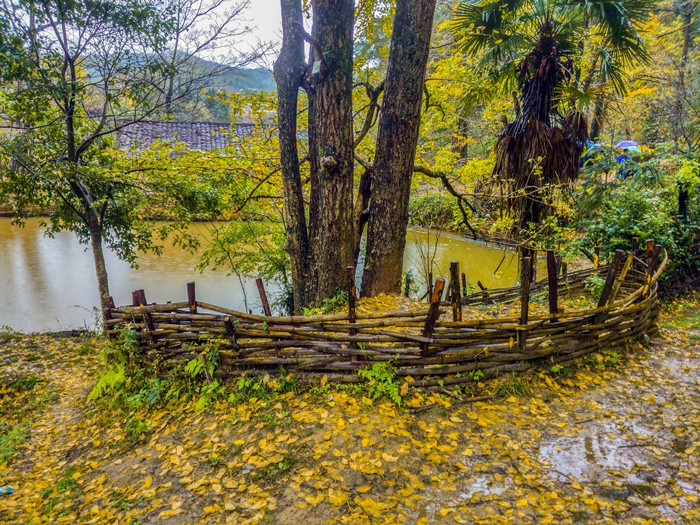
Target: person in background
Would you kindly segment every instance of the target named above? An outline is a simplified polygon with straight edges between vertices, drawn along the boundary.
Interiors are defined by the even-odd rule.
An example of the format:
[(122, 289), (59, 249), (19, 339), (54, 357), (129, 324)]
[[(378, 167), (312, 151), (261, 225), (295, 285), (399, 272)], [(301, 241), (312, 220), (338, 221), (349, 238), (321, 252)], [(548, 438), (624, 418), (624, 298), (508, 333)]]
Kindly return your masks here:
[(628, 148), (624, 148), (622, 152), (617, 158), (616, 163), (618, 165), (617, 172), (617, 178), (621, 180), (625, 180), (631, 173), (628, 166), (631, 159)]

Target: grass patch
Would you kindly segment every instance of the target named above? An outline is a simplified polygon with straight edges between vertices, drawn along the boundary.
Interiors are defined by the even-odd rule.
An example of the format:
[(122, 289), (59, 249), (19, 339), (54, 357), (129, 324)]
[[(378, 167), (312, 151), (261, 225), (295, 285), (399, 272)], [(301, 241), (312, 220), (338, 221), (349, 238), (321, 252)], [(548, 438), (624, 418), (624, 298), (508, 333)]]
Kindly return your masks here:
[[(75, 466), (70, 466), (56, 484), (55, 486), (48, 488), (41, 492), (41, 498), (47, 501), (44, 510), (44, 514), (47, 515), (51, 513), (57, 505), (73, 499), (73, 492), (78, 486)], [(60, 510), (59, 516), (65, 515), (71, 512), (71, 507)]]
[(28, 434), (28, 427), (33, 417), (48, 405), (56, 401), (56, 392), (47, 386), (47, 381), (35, 374), (18, 376), (0, 376), (0, 464), (10, 464), (14, 458), (19, 455), (19, 449), (26, 439)]

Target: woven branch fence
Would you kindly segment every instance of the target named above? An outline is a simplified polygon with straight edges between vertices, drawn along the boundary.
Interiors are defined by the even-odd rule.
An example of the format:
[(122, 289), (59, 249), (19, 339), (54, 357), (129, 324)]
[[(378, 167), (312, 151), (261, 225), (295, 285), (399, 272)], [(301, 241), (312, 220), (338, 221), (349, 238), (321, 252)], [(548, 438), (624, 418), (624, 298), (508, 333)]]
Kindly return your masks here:
[[(422, 310), (359, 315), (355, 309), (355, 281), (353, 267), (348, 267), (348, 314), (276, 317), (271, 315), (262, 283), (257, 281), (266, 315), (256, 315), (232, 310), (196, 300), (194, 283), (188, 283), (188, 301), (148, 305), (143, 290), (133, 292), (133, 306), (111, 307), (107, 313), (106, 328), (110, 336), (118, 338), (121, 328), (129, 327), (137, 332), (144, 358), (173, 364), (198, 357), (211, 360), (214, 352), (217, 364), (214, 376), (225, 377), (285, 370), (306, 379), (325, 375), (330, 382), (359, 382), (357, 371), (378, 362), (390, 362), (399, 376), (413, 376), (412, 386), (447, 385), (470, 381), (469, 372), (479, 370), (484, 378), (567, 362), (600, 349), (622, 345), (652, 331), (661, 306), (657, 295), (658, 279), (668, 260), (666, 252), (658, 265), (661, 247), (649, 242), (645, 253), (635, 249), (628, 255), (618, 250), (610, 263), (567, 274), (553, 252), (547, 252), (548, 277), (541, 281), (530, 283), (532, 264), (528, 257), (521, 260), (521, 284), (514, 287), (482, 291), (461, 297), (458, 265), (453, 262), (449, 285), (439, 278), (431, 288), (430, 306)], [(580, 293), (593, 274), (605, 279), (596, 307), (581, 310), (559, 311), (559, 297)], [(520, 316), (462, 320), (462, 307), (466, 305), (495, 304), (518, 300), (520, 304)], [(531, 297), (546, 293), (548, 300), (548, 313), (531, 315), (528, 307)]]

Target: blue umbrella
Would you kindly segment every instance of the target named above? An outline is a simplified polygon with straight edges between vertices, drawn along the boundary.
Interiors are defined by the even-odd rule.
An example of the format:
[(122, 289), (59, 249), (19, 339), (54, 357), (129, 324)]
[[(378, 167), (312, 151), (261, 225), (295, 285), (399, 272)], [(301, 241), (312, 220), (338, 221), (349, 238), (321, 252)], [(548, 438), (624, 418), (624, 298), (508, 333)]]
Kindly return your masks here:
[(639, 145), (636, 141), (630, 140), (623, 140), (616, 145), (615, 148), (618, 148), (629, 149), (633, 147), (638, 147)]

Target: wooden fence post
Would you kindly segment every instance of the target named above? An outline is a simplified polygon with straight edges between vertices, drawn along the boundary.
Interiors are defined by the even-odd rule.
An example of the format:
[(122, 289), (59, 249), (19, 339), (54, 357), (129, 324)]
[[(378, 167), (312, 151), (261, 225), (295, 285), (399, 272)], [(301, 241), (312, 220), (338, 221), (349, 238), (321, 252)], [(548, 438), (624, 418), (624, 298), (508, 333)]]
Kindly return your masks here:
[[(547, 250), (548, 289), (549, 307), (550, 314), (554, 314), (558, 313), (558, 279), (557, 264), (554, 250)], [(556, 319), (552, 319), (552, 322), (556, 322)]]
[(653, 277), (657, 261), (660, 253), (661, 248), (660, 244), (654, 247), (650, 257), (649, 264), (647, 270), (646, 284), (643, 295), (649, 295), (651, 290), (651, 281)]
[(453, 316), (453, 321), (462, 321), (461, 299), (459, 277), (460, 274), (458, 261), (451, 261), (450, 265), (451, 283), (452, 288), (451, 292), (451, 296)]
[(271, 317), (271, 311), (266, 293), (263, 281), (260, 277), (256, 279), (256, 284), (259, 294), (264, 312), (267, 317)]
[[(439, 278), (436, 280), (431, 299), (431, 303), (423, 331), (423, 336), (429, 338), (431, 337), (440, 313), (440, 303), (445, 283), (444, 278)], [(421, 343), (421, 349), (425, 352), (428, 348), (428, 343)]]
[(235, 329), (231, 320), (229, 316), (224, 319), (224, 324), (227, 335), (231, 341), (232, 346), (234, 350), (239, 350), (240, 348), (237, 342), (237, 338), (236, 334)]
[(597, 306), (598, 308), (606, 306), (611, 295), (620, 266), (624, 256), (623, 250), (615, 250), (615, 252), (609, 269), (606, 278)]
[(532, 259), (529, 257), (523, 257), (521, 266), (521, 281), (520, 285), (521, 291), (521, 308), (520, 323), (521, 327), (518, 331), (518, 344), (520, 349), (524, 349), (526, 345), (527, 331), (522, 327), (528, 324), (529, 310), (530, 286), (530, 282), (532, 266)]
[(468, 295), (467, 285), (466, 276), (464, 272), (461, 273), (462, 291), (462, 295), (466, 296), (467, 295)]
[(433, 273), (429, 272), (428, 278), (428, 282), (427, 295), (426, 297), (428, 302), (430, 302), (433, 294)]
[(655, 243), (653, 239), (649, 239), (645, 241), (646, 249), (646, 250), (643, 256), (646, 258), (647, 262), (650, 261), (654, 249)]
[(195, 291), (195, 283), (190, 281), (187, 285), (188, 303), (189, 307), (189, 311), (192, 315), (197, 313), (197, 305)]
[[(356, 312), (356, 293), (355, 270), (354, 266), (347, 266), (346, 268), (348, 304), (348, 320), (350, 324), (355, 324), (357, 319)], [(354, 336), (357, 334), (357, 330), (352, 327), (349, 331), (349, 336)], [(357, 343), (353, 341), (347, 346), (350, 348), (358, 348)]]
[[(147, 302), (144, 289), (140, 289), (135, 291), (132, 297), (134, 296), (137, 304), (134, 306), (147, 306)], [(148, 331), (152, 333), (155, 329), (151, 314), (146, 312), (142, 314), (143, 321)], [(149, 332), (149, 337), (150, 337), (152, 342), (154, 340), (153, 336)]]
[(137, 307), (140, 306), (139, 301), (139, 290), (136, 290), (132, 291), (132, 305), (133, 307)]
[(115, 303), (112, 296), (108, 296), (107, 301), (107, 307), (105, 310), (104, 314), (105, 320), (113, 319), (112, 318), (112, 311), (116, 308)]

